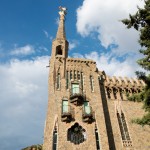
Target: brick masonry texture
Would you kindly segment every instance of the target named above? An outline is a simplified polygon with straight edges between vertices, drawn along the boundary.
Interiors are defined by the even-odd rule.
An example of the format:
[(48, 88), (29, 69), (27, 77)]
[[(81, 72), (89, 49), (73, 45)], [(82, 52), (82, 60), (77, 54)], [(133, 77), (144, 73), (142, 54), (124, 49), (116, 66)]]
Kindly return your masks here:
[[(48, 86), (48, 104), (46, 120), (44, 132), (44, 139), (43, 150), (53, 150), (53, 141), (54, 143), (53, 135), (55, 128), (57, 131), (57, 150), (97, 150), (96, 143), (95, 128), (97, 127), (99, 137), (99, 141), (100, 149), (105, 150), (150, 150), (150, 129), (147, 125), (143, 127), (136, 124), (130, 123), (133, 118), (141, 117), (145, 113), (142, 107), (142, 103), (133, 102), (127, 101), (126, 93), (132, 94), (133, 93), (139, 93), (143, 88), (145, 84), (141, 81), (135, 79), (124, 77), (110, 77), (106, 75), (104, 71), (99, 71), (96, 66), (96, 62), (92, 60), (75, 58), (68, 58), (68, 46), (69, 44), (66, 39), (65, 30), (65, 14), (64, 10), (60, 10), (60, 20), (58, 29), (56, 37), (52, 44), (52, 52), (50, 62), (50, 66)], [(77, 144), (72, 143), (71, 141), (67, 140), (67, 135), (68, 129), (72, 127), (76, 122), (85, 129), (86, 135), (86, 139), (83, 143)], [(124, 114), (126, 123), (130, 137), (130, 141), (123, 141), (120, 130), (119, 125), (117, 118), (117, 113)], [(63, 118), (62, 115), (62, 101), (67, 98), (69, 108), (71, 108), (69, 114)], [(83, 115), (84, 101), (88, 101), (90, 107), (92, 111), (91, 116), (84, 116), (87, 117), (83, 119)], [(81, 90), (79, 94), (71, 97), (71, 92), (72, 84), (76, 84), (74, 83), (78, 84)], [(71, 115), (72, 119), (69, 118)], [(93, 119), (91, 122), (91, 118)], [(92, 90), (91, 85), (93, 88)]]

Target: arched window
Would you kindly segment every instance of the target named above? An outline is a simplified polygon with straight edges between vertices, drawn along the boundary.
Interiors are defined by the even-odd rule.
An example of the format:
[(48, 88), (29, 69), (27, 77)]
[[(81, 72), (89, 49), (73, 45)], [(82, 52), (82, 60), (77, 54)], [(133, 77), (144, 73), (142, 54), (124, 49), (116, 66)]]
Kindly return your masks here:
[(78, 70), (77, 75), (77, 79), (80, 80), (80, 72)]
[(114, 98), (117, 99), (117, 89), (113, 88), (113, 90)]
[(83, 91), (84, 84), (83, 73), (84, 72), (81, 72), (81, 85)]
[(66, 74), (66, 89), (70, 88), (69, 87), (69, 71), (67, 71)]
[(57, 148), (57, 127), (55, 126), (53, 133), (53, 150), (56, 150)]
[(58, 73), (57, 76), (57, 87), (55, 88), (60, 89), (60, 73)]
[(97, 131), (97, 126), (95, 124), (95, 133), (96, 143), (96, 147), (97, 149), (95, 150), (100, 150), (99, 138), (98, 129)]
[(125, 141), (123, 140), (130, 141), (131, 140), (130, 137), (128, 129), (126, 122), (125, 117), (123, 112), (122, 111), (120, 115), (118, 111), (117, 113), (117, 117), (118, 121), (121, 134), (122, 140)]
[(79, 144), (84, 142), (86, 139), (87, 138), (85, 129), (81, 128), (83, 127), (81, 126), (77, 123), (75, 123), (72, 127), (68, 129), (67, 138), (67, 140), (75, 144)]
[(110, 100), (111, 98), (110, 91), (108, 87), (107, 89), (107, 95)]
[(94, 81), (92, 76), (90, 76), (90, 80), (91, 90), (93, 93), (94, 89)]
[(73, 74), (71, 70), (70, 73), (70, 81), (73, 77)]
[(56, 55), (62, 55), (62, 49), (61, 45), (60, 45), (56, 47)]

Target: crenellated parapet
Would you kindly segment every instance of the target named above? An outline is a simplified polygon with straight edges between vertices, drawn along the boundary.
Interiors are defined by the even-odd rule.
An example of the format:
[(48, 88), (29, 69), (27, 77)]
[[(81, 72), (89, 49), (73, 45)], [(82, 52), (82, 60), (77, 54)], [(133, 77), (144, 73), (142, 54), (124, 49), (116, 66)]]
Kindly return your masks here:
[(126, 94), (127, 96), (127, 94), (131, 95), (132, 94), (141, 92), (143, 88), (145, 85), (145, 83), (141, 80), (139, 80), (136, 78), (119, 77), (114, 76), (112, 77), (106, 76), (106, 80), (104, 82), (105, 87), (106, 91), (106, 94), (108, 99), (117, 100), (127, 100)]

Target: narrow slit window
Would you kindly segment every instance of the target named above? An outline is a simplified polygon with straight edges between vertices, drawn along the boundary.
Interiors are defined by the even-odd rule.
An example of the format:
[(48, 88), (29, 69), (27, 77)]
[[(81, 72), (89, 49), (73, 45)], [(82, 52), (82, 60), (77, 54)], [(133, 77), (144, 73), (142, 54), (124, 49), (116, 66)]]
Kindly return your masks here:
[(94, 90), (94, 86), (93, 84), (94, 80), (93, 82), (93, 78), (94, 77), (90, 76), (90, 81), (91, 89), (92, 93)]
[(60, 73), (58, 73), (57, 76), (57, 89), (60, 89)]
[(109, 99), (111, 99), (110, 92), (108, 88), (107, 90), (107, 95)]
[(121, 113), (122, 124), (123, 124), (125, 134), (126, 138), (126, 140), (130, 140), (130, 138), (127, 126), (125, 118), (124, 113)]
[(57, 127), (55, 127), (53, 133), (53, 150), (57, 150)]
[(77, 77), (79, 81), (80, 79), (80, 72), (78, 70)]
[(117, 92), (115, 88), (113, 88), (113, 90), (114, 98), (117, 99), (117, 95), (116, 92)]
[[(117, 111), (117, 116), (120, 130), (121, 134), (121, 135), (123, 142), (126, 141), (130, 141), (129, 144), (131, 141), (128, 129), (126, 122), (125, 117), (123, 112), (121, 112), (121, 116)], [(131, 144), (130, 146), (132, 146)]]
[(117, 111), (117, 117), (118, 121), (121, 134), (122, 140), (123, 140), (127, 139), (125, 137), (125, 135), (122, 122), (121, 118), (119, 113)]
[(70, 72), (70, 80), (71, 80), (73, 75), (71, 70)]
[(66, 75), (66, 89), (70, 88), (69, 87), (69, 72), (67, 70)]
[(74, 79), (77, 79), (77, 75), (75, 70), (74, 73)]
[(120, 96), (123, 101), (123, 92), (124, 91), (120, 90)]
[(83, 77), (83, 73), (81, 73), (81, 87), (83, 91), (83, 83), (84, 85)]
[(95, 124), (95, 133), (96, 145), (96, 150), (100, 150), (99, 138), (98, 129), (97, 131), (97, 126)]

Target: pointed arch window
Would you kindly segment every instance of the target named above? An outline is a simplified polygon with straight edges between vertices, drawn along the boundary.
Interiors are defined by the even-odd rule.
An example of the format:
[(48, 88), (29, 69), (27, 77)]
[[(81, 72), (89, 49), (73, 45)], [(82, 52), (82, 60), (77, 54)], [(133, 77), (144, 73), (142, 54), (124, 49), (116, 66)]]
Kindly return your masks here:
[(121, 137), (123, 142), (123, 146), (132, 146), (132, 143), (129, 133), (126, 121), (125, 116), (123, 112), (121, 112), (121, 115), (118, 111), (117, 113), (117, 117), (118, 121), (121, 134)]
[(60, 89), (60, 73), (58, 73), (57, 76), (57, 84), (56, 88), (59, 89)]
[(56, 48), (56, 55), (62, 55), (62, 49), (61, 45), (58, 45)]
[(84, 142), (86, 139), (87, 138), (85, 129), (82, 129), (84, 128), (77, 123), (75, 123), (72, 127), (68, 129), (67, 138), (67, 140), (75, 144), (79, 144)]
[(77, 79), (80, 80), (80, 72), (78, 70), (77, 75)]
[(70, 81), (73, 77), (73, 74), (71, 70), (70, 73)]
[(58, 139), (57, 135), (58, 137), (57, 131), (57, 127), (55, 126), (53, 133), (53, 146), (52, 144), (53, 150), (57, 150), (57, 137)]
[(84, 80), (83, 79), (83, 72), (81, 72), (81, 87), (83, 91)]
[(99, 137), (97, 126), (95, 124), (95, 133), (96, 145), (96, 150), (100, 150)]
[(70, 88), (69, 87), (69, 71), (67, 71), (66, 74), (66, 89)]
[(93, 93), (94, 89), (94, 81), (92, 76), (90, 76), (90, 80), (91, 90)]
[(74, 78), (76, 81), (77, 77), (77, 73), (78, 72), (74, 71)]

